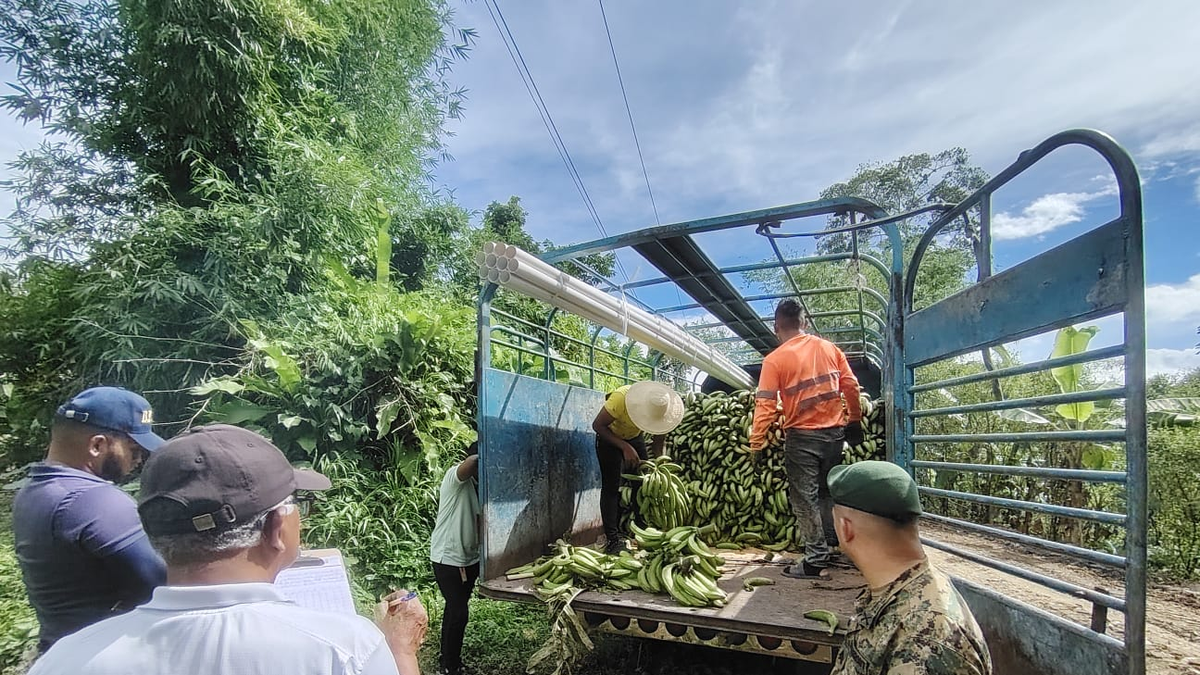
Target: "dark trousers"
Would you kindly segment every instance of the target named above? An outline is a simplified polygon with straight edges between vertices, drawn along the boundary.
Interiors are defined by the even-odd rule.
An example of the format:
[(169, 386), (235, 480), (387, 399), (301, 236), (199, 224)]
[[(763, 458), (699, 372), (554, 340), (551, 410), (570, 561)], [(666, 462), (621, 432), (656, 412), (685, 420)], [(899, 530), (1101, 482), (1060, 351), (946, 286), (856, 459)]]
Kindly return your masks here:
[[(596, 444), (596, 453), (601, 473), (600, 510), (605, 534), (608, 541), (613, 541), (623, 536), (620, 530), (621, 509), (620, 504), (620, 496), (621, 474), (625, 472), (625, 458), (621, 449), (607, 442), (598, 436)], [(627, 441), (635, 450), (642, 460), (648, 459), (644, 435)], [(632, 483), (633, 494), (632, 505), (636, 510), (636, 496), (640, 483)]]
[(440, 665), (447, 670), (454, 671), (462, 667), (461, 654), (465, 631), (469, 616), (468, 602), (479, 575), (480, 567), (478, 562), (465, 568), (456, 567), (434, 562), (433, 567), (435, 578), (440, 591), (445, 600), (445, 608), (441, 628), (441, 648)]
[(830, 539), (836, 541), (836, 535), (833, 531), (832, 502), (827, 484), (828, 474), (833, 467), (841, 463), (844, 441), (844, 429), (840, 427), (812, 430), (786, 429), (785, 462), (789, 484), (789, 501), (796, 519), (797, 530), (804, 543), (804, 560), (812, 567), (827, 567), (830, 563)]

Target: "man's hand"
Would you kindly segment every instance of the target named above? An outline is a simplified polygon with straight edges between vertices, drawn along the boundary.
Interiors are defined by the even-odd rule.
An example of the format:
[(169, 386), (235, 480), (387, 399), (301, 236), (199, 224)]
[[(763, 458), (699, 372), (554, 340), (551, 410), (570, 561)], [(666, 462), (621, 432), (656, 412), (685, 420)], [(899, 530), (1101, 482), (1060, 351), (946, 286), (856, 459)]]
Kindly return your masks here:
[(750, 459), (752, 467), (756, 469), (760, 467), (763, 461), (763, 457), (765, 453), (761, 450), (753, 450), (753, 448), (750, 452)]
[(857, 446), (864, 442), (864, 436), (861, 422), (856, 421), (850, 423), (845, 426), (844, 431), (845, 442), (852, 446)]
[(622, 450), (625, 461), (631, 467), (636, 468), (640, 465), (642, 460), (636, 451), (630, 443), (624, 442), (622, 445)]
[[(376, 624), (384, 635), (390, 649), (400, 667), (402, 661), (410, 661), (415, 664), (415, 656), (424, 639), (428, 629), (428, 616), (418, 597), (405, 590), (398, 590), (384, 597), (374, 608), (374, 616)], [(401, 667), (402, 674), (406, 668)]]

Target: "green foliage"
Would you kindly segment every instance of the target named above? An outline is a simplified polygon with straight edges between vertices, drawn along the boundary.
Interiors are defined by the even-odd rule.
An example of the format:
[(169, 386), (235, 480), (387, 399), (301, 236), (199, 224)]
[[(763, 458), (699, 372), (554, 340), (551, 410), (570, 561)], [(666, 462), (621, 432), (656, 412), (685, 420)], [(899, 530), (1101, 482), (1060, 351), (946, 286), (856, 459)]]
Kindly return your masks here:
[[(1047, 442), (973, 443), (938, 444), (922, 451), (922, 458), (951, 462), (1105, 470), (1122, 467), (1125, 458), (1119, 447), (1074, 441)], [(1125, 511), (1123, 492), (1113, 485), (1038, 478), (939, 471), (924, 473), (935, 487), (1036, 502), (1054, 503), (1079, 508), (1113, 511)], [(1102, 428), (1120, 415), (1120, 408), (1090, 405), (1086, 415), (1073, 416), (1074, 406), (1059, 406), (1036, 409), (1019, 409), (921, 418), (917, 419), (917, 433), (944, 434), (969, 434), (1025, 432), (1048, 428), (1062, 430), (1090, 427)], [(1015, 531), (1111, 551), (1120, 551), (1123, 546), (1122, 531), (1112, 526), (966, 502), (939, 499), (933, 501), (940, 512), (976, 522), (1001, 525)], [(1085, 391), (1097, 387), (1086, 368), (1079, 366), (1005, 378), (1004, 393), (1013, 399), (1046, 395), (1057, 391)], [(992, 385), (986, 381), (918, 394), (918, 409), (996, 401)], [(921, 381), (940, 380), (984, 371), (981, 361), (949, 360), (921, 368), (918, 376)], [(1058, 331), (1055, 357), (1082, 351), (1096, 331), (1096, 327), (1068, 328)], [(992, 357), (1007, 366), (1016, 365), (1016, 360), (1003, 349), (992, 351)]]
[[(370, 585), (423, 579), (428, 573), (424, 546), (436, 501), (428, 489), (432, 477), (472, 439), (474, 312), (441, 285), (466, 221), (464, 213), (429, 191), (426, 178), (440, 146), (442, 120), (457, 113), (461, 94), (446, 87), (444, 76), (474, 35), (449, 29), (449, 16), (441, 0), (221, 0), (166, 4), (132, 0), (17, 0), (0, 18), (0, 56), (17, 62), (16, 92), (0, 102), (23, 119), (46, 124), (64, 141), (22, 154), (16, 164), (17, 210), (6, 220), (17, 242), (6, 251), (18, 261), (0, 277), (0, 407), (4, 411), (0, 462), (18, 464), (41, 455), (49, 413), (72, 391), (100, 382), (130, 386), (150, 397), (167, 436), (190, 424), (220, 420), (256, 429), (273, 438), (293, 459), (328, 465), (339, 481), (311, 531), (324, 542), (343, 542), (371, 572)], [(343, 508), (364, 497), (375, 539), (360, 537), (360, 515)], [(413, 234), (422, 234), (420, 251), (404, 247)]]
[[(1091, 326), (1080, 329), (1066, 327), (1058, 331), (1050, 358), (1056, 359), (1071, 356), (1085, 352), (1090, 341), (1098, 333), (1098, 328)], [(1084, 369), (1082, 364), (1051, 368), (1051, 374), (1062, 393), (1073, 393), (1085, 390), (1081, 385)], [(1092, 401), (1057, 405), (1055, 410), (1058, 415), (1081, 425), (1089, 419), (1094, 411), (1095, 405)]]
[(11, 493), (5, 493), (0, 498), (0, 675), (15, 675), (23, 670), (19, 667), (30, 649), (37, 643), (38, 624), (32, 608), (28, 604), (14, 546), (11, 524)]
[(1149, 507), (1150, 511), (1149, 538), (1151, 561), (1174, 576), (1182, 578), (1195, 578), (1200, 572), (1200, 492), (1195, 488), (1200, 482), (1200, 430), (1194, 428), (1152, 428), (1148, 437), (1149, 465)]
[[(318, 547), (329, 546), (337, 547), (354, 562), (356, 580), (375, 598), (393, 588), (429, 588), (432, 584), (432, 571), (429, 561), (429, 543), (436, 512), (440, 474), (436, 471), (409, 471), (407, 465), (400, 463), (369, 471), (355, 455), (334, 453), (323, 456), (314, 466), (333, 480), (334, 488), (323, 493), (304, 523), (304, 539), (307, 545)], [(435, 469), (443, 468), (440, 460)]]
[(468, 421), (473, 402), (472, 382), (473, 313), (430, 291), (405, 295), (345, 276), (337, 286), (270, 324), (244, 323), (248, 345), (234, 374), (218, 376), (191, 391), (204, 399), (200, 411), (203, 418), (239, 424), (264, 432), (293, 458), (313, 459), (322, 456), (356, 456), (368, 467), (410, 465), (412, 456), (433, 468), (441, 454), (463, 447), (474, 438)]
[(0, 271), (0, 400), (0, 467), (24, 464), (42, 458), (52, 412), (79, 384), (74, 365), (78, 356), (68, 335), (68, 318), (79, 304), (73, 292), (80, 272), (71, 265), (43, 260), (28, 260), (21, 265), (28, 282), (21, 284), (18, 274)]
[[(867, 199), (893, 215), (917, 209), (931, 203), (958, 203), (984, 184), (989, 177), (982, 168), (971, 164), (969, 152), (962, 148), (951, 148), (932, 155), (925, 153), (906, 155), (890, 162), (860, 165), (854, 175), (847, 181), (833, 184), (821, 193), (821, 198), (856, 197)], [(935, 214), (916, 217), (900, 224), (901, 235), (905, 243), (906, 261), (915, 243)], [(973, 225), (959, 226), (949, 231), (959, 237), (951, 245), (971, 252), (976, 234)], [(847, 250), (849, 235), (831, 235), (822, 239), (823, 251)], [(830, 218), (830, 229), (849, 225), (847, 218), (841, 215)], [(860, 232), (860, 245), (870, 244), (871, 236)]]
[[(926, 154), (907, 155), (887, 163), (862, 165), (849, 180), (832, 185), (821, 193), (821, 198), (856, 197), (872, 201), (890, 214), (897, 214), (924, 206), (929, 202), (960, 202), (987, 180), (987, 173), (971, 164), (968, 153), (959, 147), (932, 155)], [(973, 215), (968, 225), (957, 225), (931, 245), (923, 260), (918, 275), (913, 306), (917, 308), (927, 306), (965, 287), (967, 274), (974, 264), (977, 241), (976, 219)], [(870, 264), (853, 260), (804, 264), (791, 268), (791, 282), (776, 268), (746, 273), (746, 278), (776, 292), (789, 292), (792, 288), (809, 289), (841, 287), (870, 289), (884, 298), (891, 296), (888, 277)], [(812, 323), (818, 333), (831, 328), (859, 328), (860, 293), (841, 292), (804, 297), (809, 313), (853, 311), (853, 315), (815, 318)], [(885, 269), (891, 269), (892, 245), (877, 228), (857, 233), (858, 252), (882, 262)], [(921, 215), (899, 223), (903, 259), (906, 265), (931, 216)], [(852, 252), (855, 241), (848, 233), (821, 236), (816, 247), (821, 254)], [(867, 293), (861, 299), (862, 309), (885, 319), (887, 309)], [(847, 216), (838, 214), (827, 219), (827, 230), (850, 225)], [(838, 334), (838, 339), (850, 342), (862, 340), (862, 333), (850, 331)], [(879, 322), (866, 318), (862, 324), (878, 333), (886, 332)]]
[(475, 242), (476, 236), (469, 226), (469, 217), (465, 210), (453, 204), (437, 204), (424, 208), (413, 216), (396, 220), (392, 226), (391, 270), (401, 288), (408, 291), (418, 290), (428, 285), (449, 285), (459, 300), (474, 303), (478, 295), (479, 285), (475, 269), (474, 254), (483, 241)]

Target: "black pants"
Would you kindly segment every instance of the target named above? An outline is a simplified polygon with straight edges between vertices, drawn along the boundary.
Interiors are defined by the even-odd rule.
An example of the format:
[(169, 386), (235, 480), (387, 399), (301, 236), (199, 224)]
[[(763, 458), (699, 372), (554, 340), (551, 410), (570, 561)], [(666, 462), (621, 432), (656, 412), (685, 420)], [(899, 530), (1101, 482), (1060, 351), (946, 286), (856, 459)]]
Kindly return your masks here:
[(433, 567), (435, 578), (440, 591), (445, 600), (445, 608), (441, 628), (441, 646), (440, 665), (451, 672), (462, 668), (461, 654), (465, 631), (469, 616), (468, 602), (479, 575), (480, 567), (478, 562), (465, 568), (456, 567), (434, 562)]
[[(605, 535), (609, 542), (623, 536), (620, 530), (621, 511), (620, 506), (620, 494), (621, 474), (625, 472), (625, 458), (621, 449), (609, 443), (598, 436), (596, 444), (596, 452), (601, 473), (600, 509)], [(635, 450), (641, 459), (648, 459), (644, 436), (642, 435), (627, 441)], [(636, 495), (640, 483), (634, 482), (632, 503), (636, 509)]]
[(843, 427), (813, 430), (787, 429), (785, 437), (785, 465), (788, 475), (790, 504), (796, 519), (797, 530), (804, 541), (805, 562), (814, 567), (826, 567), (830, 565), (830, 540), (837, 542), (831, 513), (832, 503), (827, 483), (829, 471), (841, 462), (844, 439)]

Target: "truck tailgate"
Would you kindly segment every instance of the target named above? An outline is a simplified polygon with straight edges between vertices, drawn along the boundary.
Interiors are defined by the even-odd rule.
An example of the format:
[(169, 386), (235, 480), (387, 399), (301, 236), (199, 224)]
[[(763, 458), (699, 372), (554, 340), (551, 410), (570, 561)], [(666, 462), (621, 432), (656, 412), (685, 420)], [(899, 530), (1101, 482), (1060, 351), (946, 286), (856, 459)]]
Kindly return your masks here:
[[(832, 568), (829, 580), (798, 580), (782, 576), (782, 564), (755, 562), (764, 555), (762, 551), (748, 549), (740, 552), (721, 551), (726, 560), (719, 586), (729, 594), (729, 602), (723, 608), (691, 608), (680, 605), (667, 595), (655, 595), (640, 591), (581, 593), (572, 606), (585, 614), (628, 618), (633, 629), (640, 620), (643, 633), (654, 633), (662, 622), (667, 630), (691, 627), (702, 643), (712, 633), (759, 637), (759, 644), (770, 645), (785, 641), (797, 641), (819, 647), (827, 657), (842, 640), (842, 629), (831, 637), (825, 624), (803, 617), (805, 612), (815, 609), (827, 609), (846, 619), (853, 614), (855, 598), (866, 584), (856, 570)], [(503, 576), (481, 583), (481, 594), (494, 599), (523, 602), (540, 602), (532, 589), (532, 579), (510, 581)], [(742, 589), (743, 580), (756, 575), (776, 580), (776, 585), (758, 587), (750, 593)], [(594, 626), (595, 617), (587, 617)], [(810, 650), (796, 645), (803, 652)]]

